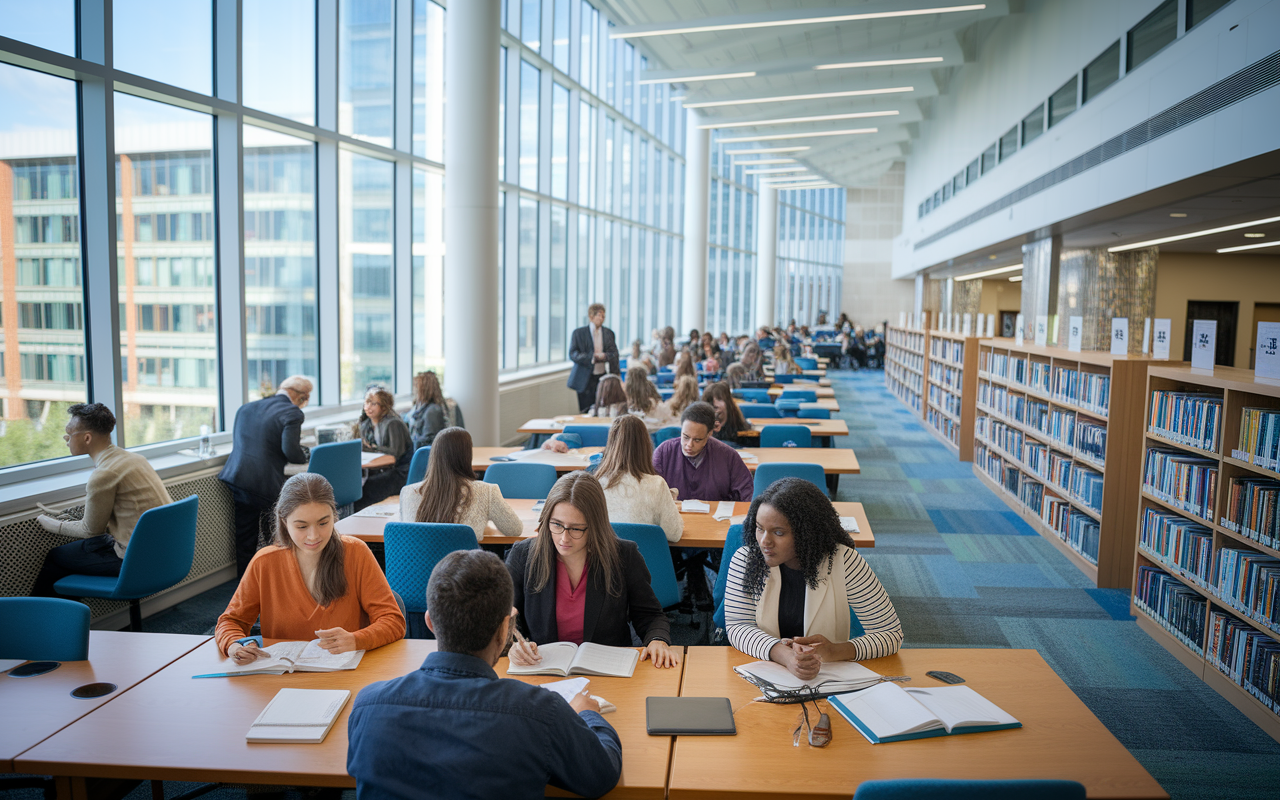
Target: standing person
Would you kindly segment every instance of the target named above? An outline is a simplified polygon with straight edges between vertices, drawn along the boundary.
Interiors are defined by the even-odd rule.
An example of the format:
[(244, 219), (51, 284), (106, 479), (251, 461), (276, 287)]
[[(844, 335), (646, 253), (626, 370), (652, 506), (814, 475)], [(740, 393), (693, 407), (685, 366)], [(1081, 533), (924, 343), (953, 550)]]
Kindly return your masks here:
[(567, 385), (577, 393), (580, 413), (586, 413), (595, 400), (598, 381), (605, 374), (620, 374), (619, 355), (614, 332), (604, 326), (606, 311), (604, 304), (594, 303), (588, 307), (589, 325), (578, 328), (572, 332), (569, 357), (573, 364)]
[(727, 444), (713, 438), (716, 425), (715, 410), (709, 403), (696, 402), (685, 408), (681, 416), (681, 436), (663, 442), (654, 451), (653, 466), (670, 487), (679, 490), (679, 498), (709, 501), (746, 501), (751, 499), (753, 492), (753, 478), (738, 453)]
[(514, 680), (500, 680), (493, 667), (512, 640), (513, 584), (500, 558), (479, 549), (446, 554), (431, 572), (426, 591), (426, 622), (436, 636), (437, 648), (418, 669), (402, 677), (365, 686), (356, 698), (348, 722), (347, 772), (356, 779), (359, 800), (408, 800), (429, 794), (438, 798), (541, 798), (549, 784), (584, 797), (597, 797), (613, 790), (621, 775), (621, 741), (586, 689), (568, 702), (541, 687)]
[(394, 398), (387, 390), (375, 387), (366, 394), (362, 414), (356, 425), (356, 432), (362, 440), (362, 449), (367, 452), (377, 452), (392, 456), (395, 460), (394, 466), (369, 476), (364, 482), (362, 496), (354, 505), (357, 511), (400, 492), (406, 481), (413, 452), (412, 443), (408, 427), (394, 409)]
[(514, 537), (522, 533), (524, 525), (503, 497), (499, 486), (476, 480), (472, 466), (473, 445), (470, 433), (461, 428), (450, 428), (440, 433), (431, 452), (427, 471), (423, 482), (408, 485), (400, 492), (400, 520), (424, 523), (464, 524), (472, 527), (478, 542), (483, 539), (487, 522), (492, 521), (502, 535)]
[(37, 522), (45, 531), (79, 540), (54, 547), (46, 555), (31, 592), (36, 597), (58, 597), (52, 586), (59, 580), (73, 574), (114, 577), (119, 575), (132, 532), (140, 516), (147, 510), (172, 502), (160, 478), (144, 456), (117, 447), (110, 441), (116, 422), (110, 409), (99, 403), (73, 405), (67, 409), (70, 418), (65, 427), (64, 439), (72, 456), (88, 455), (95, 465), (87, 483), (84, 513), (80, 520), (64, 519), (44, 514), (37, 517)]
[(608, 440), (595, 474), (604, 491), (610, 522), (649, 524), (660, 526), (669, 542), (678, 542), (683, 533), (683, 519), (666, 483), (654, 470), (652, 464), (653, 442), (643, 421), (632, 415), (618, 417), (611, 425)]
[[(258, 547), (266, 516), (274, 504), (285, 481), (284, 467), (290, 463), (307, 463), (310, 451), (300, 445), (301, 428), (305, 417), (302, 410), (308, 403), (313, 386), (310, 379), (295, 375), (284, 379), (275, 395), (239, 406), (233, 425), (233, 450), (218, 477), (228, 488), (235, 504), (235, 539), (237, 575), (243, 574)], [(268, 540), (271, 535), (269, 527), (266, 532)]]
[(405, 416), (404, 421), (409, 428), (414, 450), (424, 446), (430, 446), (440, 431), (452, 427), (465, 427), (462, 411), (454, 399), (444, 397), (437, 375), (432, 369), (416, 375), (413, 382), (414, 396), (414, 406)]

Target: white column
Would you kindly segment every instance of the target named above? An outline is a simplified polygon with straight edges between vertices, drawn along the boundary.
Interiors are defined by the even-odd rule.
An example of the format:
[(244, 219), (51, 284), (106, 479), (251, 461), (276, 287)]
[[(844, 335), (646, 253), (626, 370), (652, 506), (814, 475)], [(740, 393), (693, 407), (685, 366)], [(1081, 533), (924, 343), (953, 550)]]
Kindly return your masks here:
[(446, 262), (444, 281), (445, 309), (454, 322), (444, 340), (446, 391), (465, 409), (467, 424), (476, 446), (499, 445), (498, 376), (499, 319), (498, 218), (498, 59), (500, 12), (498, 0), (469, 0), (450, 4), (445, 69), (445, 204)]
[(685, 186), (682, 316), (680, 332), (684, 333), (693, 328), (704, 331), (706, 321), (709, 194), (710, 186), (709, 157), (710, 131), (699, 129), (698, 124), (702, 117), (691, 111), (686, 119)]
[(758, 217), (755, 227), (758, 239), (756, 245), (757, 255), (755, 328), (775, 323), (775, 297), (776, 287), (778, 222), (777, 209), (777, 190), (766, 185), (760, 188), (757, 205)]

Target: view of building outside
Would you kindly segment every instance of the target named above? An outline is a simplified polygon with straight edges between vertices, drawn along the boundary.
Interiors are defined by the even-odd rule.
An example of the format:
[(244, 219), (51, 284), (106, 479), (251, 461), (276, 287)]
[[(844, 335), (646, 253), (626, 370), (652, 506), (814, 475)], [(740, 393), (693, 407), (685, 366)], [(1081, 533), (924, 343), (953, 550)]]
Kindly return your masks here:
[(840, 314), (846, 209), (846, 189), (794, 189), (779, 192), (778, 259), (776, 305), (778, 322), (796, 320), (798, 324), (814, 325), (822, 314), (832, 323)]

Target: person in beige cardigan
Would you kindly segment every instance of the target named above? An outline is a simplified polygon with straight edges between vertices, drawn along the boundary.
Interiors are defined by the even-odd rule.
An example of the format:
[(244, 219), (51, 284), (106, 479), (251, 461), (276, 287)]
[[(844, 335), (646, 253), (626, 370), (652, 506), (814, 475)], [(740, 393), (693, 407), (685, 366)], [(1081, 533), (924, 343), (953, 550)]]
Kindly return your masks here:
[(652, 463), (652, 440), (642, 419), (632, 414), (616, 418), (611, 426), (606, 447), (595, 473), (604, 490), (610, 522), (649, 524), (660, 526), (669, 542), (679, 542), (683, 532), (683, 521), (670, 489), (663, 478), (654, 469)]
[(491, 520), (503, 536), (516, 537), (523, 533), (523, 524), (509, 504), (504, 500), (499, 486), (475, 480), (472, 468), (473, 445), (470, 433), (462, 428), (447, 428), (436, 436), (430, 455), (427, 472), (423, 481), (405, 487), (400, 494), (400, 520), (408, 522), (448, 523), (470, 525), (479, 541), (483, 538), (486, 525)]

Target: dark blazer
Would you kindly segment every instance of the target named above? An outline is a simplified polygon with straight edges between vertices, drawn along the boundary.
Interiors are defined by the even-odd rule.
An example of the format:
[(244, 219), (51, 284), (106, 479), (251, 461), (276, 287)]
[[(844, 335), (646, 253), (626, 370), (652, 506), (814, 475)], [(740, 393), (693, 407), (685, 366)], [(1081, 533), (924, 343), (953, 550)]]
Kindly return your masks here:
[[(603, 577), (599, 571), (589, 567), (582, 640), (604, 645), (630, 647), (632, 643), (628, 622), (632, 624), (645, 645), (656, 639), (671, 643), (670, 625), (652, 589), (650, 574), (636, 544), (629, 540), (619, 539), (619, 564), (623, 577), (620, 596), (610, 596), (605, 590)], [(530, 538), (517, 543), (507, 556), (506, 564), (515, 586), (514, 604), (519, 613), (517, 619), (521, 632), (537, 644), (557, 641), (555, 575), (540, 592), (534, 592), (526, 580), (527, 565), (536, 539)]]
[[(590, 324), (574, 330), (571, 336), (569, 359), (574, 363), (567, 383), (567, 387), (577, 392), (585, 391), (594, 368), (594, 344)], [(620, 375), (619, 355), (614, 332), (606, 327), (602, 327), (602, 344), (607, 360), (609, 374)]]
[(267, 398), (242, 405), (236, 413), (233, 429), (233, 451), (219, 475), (219, 479), (247, 493), (258, 497), (269, 503), (275, 503), (285, 479), (284, 470), (286, 463), (305, 463), (308, 459), (307, 451), (300, 445), (301, 428), (304, 418), (302, 410), (294, 405), (285, 394), (277, 394)]

